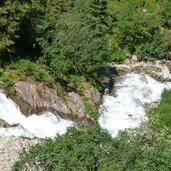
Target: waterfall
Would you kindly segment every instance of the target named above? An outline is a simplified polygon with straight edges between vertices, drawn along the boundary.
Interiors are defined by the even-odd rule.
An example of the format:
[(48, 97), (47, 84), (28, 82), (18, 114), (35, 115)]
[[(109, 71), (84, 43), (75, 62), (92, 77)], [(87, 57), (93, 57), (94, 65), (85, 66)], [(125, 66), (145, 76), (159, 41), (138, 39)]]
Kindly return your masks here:
[(53, 137), (57, 134), (62, 135), (60, 134), (64, 134), (67, 130), (67, 128), (72, 126), (74, 122), (67, 120), (63, 119), (59, 116), (55, 116), (54, 114), (49, 112), (43, 113), (39, 115), (34, 114), (28, 117), (24, 116), (21, 112), (18, 106), (10, 99), (6, 97), (6, 96), (1, 89), (0, 94), (0, 119), (2, 119), (11, 125), (15, 125), (12, 127), (8, 128), (0, 127), (0, 135), (4, 135), (8, 136), (12, 135), (17, 136), (36, 137), (41, 138)]
[(156, 102), (159, 100), (164, 89), (170, 89), (171, 87), (171, 82), (161, 83), (155, 80), (149, 76), (145, 74), (140, 74), (132, 72), (125, 75), (118, 80), (114, 86), (115, 92), (113, 96), (105, 95), (104, 94), (102, 106), (101, 104), (99, 111), (101, 115), (98, 121), (101, 127), (107, 129), (112, 136), (114, 137), (118, 134), (118, 130), (123, 130), (127, 128), (134, 128), (138, 126), (143, 122), (147, 121), (148, 119), (145, 112), (145, 105), (151, 103)]

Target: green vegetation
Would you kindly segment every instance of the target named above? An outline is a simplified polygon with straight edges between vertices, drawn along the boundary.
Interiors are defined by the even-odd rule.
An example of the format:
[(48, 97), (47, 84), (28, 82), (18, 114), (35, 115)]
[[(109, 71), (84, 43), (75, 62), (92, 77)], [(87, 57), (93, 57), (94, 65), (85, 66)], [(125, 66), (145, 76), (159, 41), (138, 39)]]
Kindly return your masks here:
[[(14, 67), (15, 73), (10, 72), (19, 79), (22, 75), (35, 77), (34, 79), (50, 83), (55, 87), (57, 85), (63, 85), (64, 91), (71, 90), (68, 86), (72, 82), (72, 78), (83, 77), (99, 89), (98, 71), (103, 70), (108, 62), (113, 61), (123, 61), (128, 55), (137, 54), (140, 59), (150, 60), (155, 59), (166, 59), (170, 58), (169, 52), (171, 48), (170, 31), (171, 24), (170, 19), (171, 4), (169, 0), (163, 0), (159, 2), (154, 0), (151, 1), (147, 0), (125, 0), (119, 1), (113, 0), (109, 1), (105, 0), (88, 0), (84, 2), (80, 0), (69, 1), (67, 0), (55, 0), (49, 1), (37, 0), (21, 1), (3, 0), (0, 4), (0, 25), (0, 63), (1, 67), (10, 68)], [(84, 87), (79, 85), (80, 94)]]
[(162, 99), (158, 106), (151, 111), (150, 114), (152, 116), (157, 120), (158, 120), (158, 122), (157, 126), (160, 127), (166, 127), (170, 129), (171, 129), (171, 111), (170, 107), (171, 101), (171, 91), (165, 90), (162, 95)]
[(5, 62), (8, 60), (9, 60), (9, 54), (13, 53), (15, 50), (14, 46), (17, 38), (19, 36), (17, 32), (19, 31), (19, 26), (21, 19), (28, 8), (28, 4), (26, 0), (25, 3), (18, 0), (14, 1), (10, 0), (2, 0), (0, 3), (0, 63)]
[(98, 108), (95, 108), (90, 99), (85, 97), (83, 100), (84, 100), (85, 109), (85, 113), (88, 114), (88, 115), (96, 120), (97, 120), (99, 115), (98, 116), (99, 113), (97, 109)]
[[(77, 0), (72, 1), (68, 0), (62, 0), (42, 1), (44, 0), (16, 1), (9, 0), (0, 2), (0, 25), (0, 63), (2, 67), (22, 59), (26, 59), (39, 65), (42, 70), (46, 69), (47, 72), (42, 72), (37, 73), (28, 71), (37, 79), (45, 81), (48, 71), (52, 78), (46, 79), (54, 79), (61, 85), (73, 76), (83, 77), (96, 86), (99, 85), (98, 75), (98, 71), (105, 68), (106, 64), (111, 61), (123, 61), (128, 55), (137, 54), (140, 59), (148, 60), (157, 59), (170, 59), (169, 52), (171, 48), (171, 43), (170, 38), (171, 34), (170, 30), (171, 24), (170, 18), (171, 5), (170, 0), (164, 0), (160, 1), (152, 0), (123, 0), (119, 1), (113, 0), (108, 1), (106, 0), (88, 0), (84, 2)], [(25, 66), (24, 62), (18, 64)], [(30, 69), (38, 70), (34, 67)]]
[(89, 171), (109, 171), (113, 170), (120, 171), (149, 171), (153, 170), (158, 171), (169, 171), (171, 168), (170, 162), (171, 158), (171, 146), (170, 125), (171, 111), (169, 107), (171, 102), (171, 91), (164, 91), (160, 104), (150, 112), (150, 121), (138, 128), (119, 132), (117, 137), (113, 138), (104, 130), (99, 127), (98, 125), (73, 128), (70, 128), (67, 133), (53, 140), (49, 139), (41, 144), (31, 147), (29, 151), (23, 151), (20, 155), (20, 159), (13, 165), (13, 171), (22, 171), (25, 167), (27, 165), (39, 167), (47, 171), (56, 171), (54, 170), (63, 171), (63, 170), (70, 171), (78, 171), (82, 170)]
[(7, 86), (12, 86), (13, 85), (13, 81), (5, 74), (4, 74), (3, 70), (1, 71), (0, 72), (0, 81), (4, 82), (4, 84), (5, 82)]
[(52, 87), (56, 90), (57, 94), (63, 98), (64, 98), (66, 92), (65, 87), (64, 87), (55, 79), (54, 78), (45, 65), (38, 63), (30, 62), (32, 61), (24, 59), (20, 59), (15, 62), (11, 62), (3, 71), (2, 69), (2, 74), (0, 73), (1, 74), (0, 81), (2, 81), (7, 84), (8, 87), (10, 87), (9, 92), (9, 94), (15, 94), (10, 92), (14, 91), (12, 85), (13, 87), (13, 81), (11, 80), (20, 81), (26, 81), (28, 78), (30, 82), (31, 81), (36, 80), (34, 81), (44, 82), (47, 86)]
[(151, 0), (144, 0), (146, 1), (138, 0), (124, 0), (120, 1), (112, 1), (109, 8), (112, 20), (111, 25), (110, 39), (110, 43), (111, 53), (112, 59), (124, 59), (127, 54), (137, 54), (140, 59), (150, 60), (153, 59), (167, 59), (170, 57), (168, 53), (171, 47), (171, 43), (170, 39), (171, 33), (168, 28), (170, 28), (170, 12), (167, 10), (171, 10), (171, 2), (168, 0), (159, 1)]
[(49, 44), (49, 46), (44, 46), (45, 42), (40, 42), (41, 47), (43, 43), (43, 50), (44, 54), (42, 61), (46, 64), (50, 66), (51, 71), (55, 76), (59, 77), (63, 77), (63, 75), (74, 74), (79, 74), (96, 78), (96, 74), (98, 70), (104, 66), (105, 61), (107, 61), (107, 41), (105, 38), (105, 33), (106, 29), (101, 29), (107, 27), (101, 20), (107, 18), (106, 9), (107, 2), (103, 1), (96, 2), (89, 0), (83, 3), (81, 0), (77, 0), (74, 4), (73, 8), (67, 12), (61, 15), (60, 19), (58, 21), (58, 25), (55, 25), (54, 35), (50, 35), (54, 37)]
[(40, 64), (31, 62), (32, 61), (22, 59), (15, 62), (14, 62), (8, 65), (8, 67), (6, 69), (7, 71), (13, 79), (22, 79), (27, 77), (32, 76), (35, 80), (49, 83), (53, 84), (54, 80), (53, 79), (46, 68), (46, 67)]
[[(64, 96), (66, 92), (71, 90), (83, 95), (85, 89), (84, 82), (88, 81), (99, 88), (98, 71), (104, 69), (109, 62), (114, 61), (124, 61), (126, 57), (136, 54), (140, 60), (170, 59), (171, 43), (171, 0), (88, 0), (84, 1), (80, 0), (53, 0), (49, 1), (41, 0), (1, 0), (0, 5), (0, 80), (6, 83), (10, 93), (15, 94), (15, 90), (12, 88), (13, 80), (24, 80), (29, 78), (44, 82), (49, 86), (54, 87), (60, 95)], [(160, 105), (151, 112), (151, 119), (147, 130), (147, 126), (133, 130), (122, 132), (117, 137), (113, 139), (104, 131), (97, 126), (72, 128), (67, 134), (53, 140), (48, 140), (44, 143), (31, 148), (28, 152), (22, 152), (20, 159), (14, 166), (12, 170), (21, 171), (26, 162), (35, 165), (39, 165), (46, 170), (79, 170), (108, 171), (112, 170), (125, 171), (167, 171), (171, 170), (170, 160), (171, 162), (171, 140), (168, 131), (171, 121), (169, 105), (171, 97), (170, 92), (165, 92)], [(84, 98), (86, 113), (97, 119), (96, 109), (94, 109), (89, 100)]]
[(21, 171), (25, 168), (25, 164), (33, 166), (40, 167), (47, 171), (56, 171), (54, 170), (63, 171), (63, 170), (70, 171), (78, 171), (82, 170), (89, 171), (109, 171), (113, 170), (120, 171), (139, 171), (143, 170), (168, 171), (171, 169), (170, 163), (171, 157), (170, 148), (171, 150), (171, 139), (167, 135), (167, 131), (163, 129), (158, 129), (158, 132), (148, 131), (143, 128), (122, 132), (116, 138), (112, 139), (109, 134), (105, 131), (101, 129), (97, 125), (86, 127), (72, 128), (64, 135), (53, 140), (51, 139), (47, 140), (42, 144), (37, 145), (32, 147), (29, 151), (23, 151), (20, 156), (20, 158), (13, 167), (13, 171)]
[(6, 84), (6, 87), (8, 95), (15, 95), (16, 93), (16, 91), (14, 87), (13, 88), (13, 84), (14, 84), (12, 80), (7, 74), (2, 71), (4, 70), (0, 71), (0, 81), (1, 81)]

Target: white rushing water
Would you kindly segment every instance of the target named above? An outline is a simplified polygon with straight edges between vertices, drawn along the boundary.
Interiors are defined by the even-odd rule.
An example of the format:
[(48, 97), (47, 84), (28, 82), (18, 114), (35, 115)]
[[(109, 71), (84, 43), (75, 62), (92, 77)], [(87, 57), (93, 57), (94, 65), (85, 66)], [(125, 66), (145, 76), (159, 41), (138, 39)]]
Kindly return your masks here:
[(63, 134), (67, 131), (67, 128), (72, 126), (74, 122), (67, 120), (63, 119), (54, 115), (54, 114), (49, 112), (41, 114), (42, 115), (35, 115), (35, 114), (28, 117), (24, 116), (21, 112), (19, 108), (11, 99), (7, 98), (5, 94), (1, 91), (0, 92), (0, 119), (4, 120), (8, 123), (12, 125), (13, 125), (17, 124), (18, 125), (10, 128), (6, 128), (0, 127), (0, 135), (4, 135), (11, 136), (9, 135), (19, 136), (34, 137), (43, 138), (52, 137), (56, 136), (56, 134), (62, 135)]
[(100, 107), (100, 113), (101, 115), (99, 119), (99, 123), (101, 127), (107, 129), (111, 134), (114, 138), (117, 134), (119, 130), (123, 130), (127, 128), (134, 128), (140, 125), (142, 122), (147, 121), (147, 118), (145, 112), (145, 105), (153, 102), (157, 102), (159, 100), (164, 89), (170, 89), (171, 87), (171, 83), (169, 82), (165, 83), (161, 83), (153, 79), (149, 76), (144, 74), (130, 73), (128, 73), (119, 80), (118, 81), (115, 85), (115, 97), (113, 96), (105, 95), (103, 98), (103, 102), (101, 106)]

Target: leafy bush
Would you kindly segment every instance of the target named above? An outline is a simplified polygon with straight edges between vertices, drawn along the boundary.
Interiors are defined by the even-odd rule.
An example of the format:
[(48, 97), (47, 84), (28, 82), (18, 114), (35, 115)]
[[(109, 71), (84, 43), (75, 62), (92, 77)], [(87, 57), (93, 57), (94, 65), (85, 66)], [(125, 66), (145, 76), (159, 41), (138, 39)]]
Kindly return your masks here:
[(106, 146), (112, 138), (105, 132), (97, 127), (87, 127), (86, 129), (82, 127), (82, 131), (79, 131), (79, 129), (71, 128), (69, 132), (63, 136), (59, 137), (54, 140), (49, 139), (44, 144), (35, 146), (30, 149), (29, 153), (25, 152), (21, 154), (21, 160), (14, 165), (13, 170), (17, 171), (18, 170), (22, 170), (23, 166), (25, 162), (35, 163), (36, 161), (46, 170), (62, 170), (70, 171), (85, 170), (95, 170), (99, 167), (101, 162), (105, 162), (102, 157), (109, 156), (108, 151), (109, 147)]
[(31, 77), (35, 80), (37, 81), (41, 81), (47, 83), (47, 85), (48, 85), (54, 88), (59, 96), (63, 98), (65, 98), (64, 97), (66, 93), (65, 87), (62, 86), (58, 81), (59, 80), (54, 79), (53, 75), (47, 70), (46, 66), (43, 65), (37, 62), (37, 63), (32, 62), (28, 60), (22, 59), (15, 62), (14, 62), (7, 66), (6, 71), (6, 72), (12, 80), (24, 80), (28, 78), (26, 77)]
[(6, 86), (7, 94), (10, 95), (15, 95), (16, 93), (16, 91), (14, 87), (13, 86), (14, 84), (10, 77), (6, 74), (8, 73), (6, 73), (2, 70), (1, 72), (0, 70), (0, 81), (4, 82), (5, 83), (7, 87)]
[(42, 65), (37, 63), (32, 62), (28, 60), (26, 60), (22, 59), (14, 63), (11, 63), (7, 68), (7, 69), (10, 74), (10, 69), (13, 73), (14, 70), (19, 72), (21, 76), (23, 74), (25, 76), (32, 76), (35, 80), (40, 81), (46, 82), (51, 84), (55, 81), (54, 80), (45, 67), (45, 66)]
[(170, 164), (171, 156), (170, 149), (171, 151), (171, 140), (167, 134), (166, 130), (160, 129), (156, 132), (151, 130), (148, 130), (144, 127), (139, 128), (127, 131), (120, 132), (118, 136), (113, 139), (110, 136), (107, 132), (101, 129), (96, 125), (95, 126), (91, 126), (75, 128), (71, 128), (66, 134), (53, 140), (51, 139), (47, 140), (42, 144), (37, 145), (32, 147), (29, 151), (23, 151), (20, 156), (20, 159), (15, 163), (13, 167), (13, 171), (21, 171), (25, 168), (25, 164), (42, 168), (47, 171), (56, 171), (54, 170), (63, 171), (63, 170), (70, 171), (78, 171), (82, 170), (93, 171), (108, 171), (112, 170), (121, 171), (142, 171), (146, 170), (165, 171), (169, 171), (171, 168)]
[(15, 50), (14, 47), (15, 42), (19, 37), (18, 33), (20, 21), (22, 17), (27, 10), (28, 9), (25, 2), (21, 2), (18, 0), (17, 0), (14, 2), (10, 0), (2, 0), (0, 3), (0, 43), (0, 63), (3, 63), (8, 61), (9, 54)]
[(73, 84), (77, 92), (81, 95), (82, 95), (85, 90), (85, 85), (83, 84), (87, 81), (86, 80), (83, 76), (77, 75), (70, 75), (69, 80), (70, 83)]
[(171, 12), (170, 14), (171, 9), (171, 5), (170, 0), (166, 0), (162, 2), (161, 6), (163, 19), (163, 26), (167, 27), (165, 28), (170, 28), (171, 26)]
[(10, 77), (6, 75), (3, 70), (1, 71), (0, 72), (0, 81), (1, 81), (7, 84), (7, 86), (12, 86), (13, 85), (13, 81), (9, 78)]
[(115, 49), (114, 51), (113, 49), (113, 53), (112, 51), (110, 55), (111, 61), (122, 61), (120, 62), (124, 61), (126, 54), (126, 52), (122, 49)]
[(97, 120), (99, 115), (98, 111), (93, 105), (90, 99), (85, 97), (84, 100), (85, 109), (85, 113), (96, 120)]
[(171, 112), (170, 108), (171, 100), (171, 91), (165, 90), (162, 95), (162, 98), (158, 106), (151, 111), (150, 115), (153, 115), (159, 120), (160, 124), (159, 124), (161, 127), (166, 126), (170, 129), (171, 127)]
[[(85, 1), (76, 0), (73, 4), (71, 9), (63, 14), (57, 19), (57, 23), (54, 30), (51, 33), (50, 29), (49, 31), (52, 37), (51, 41), (47, 38), (38, 39), (43, 51), (43, 56), (42, 60), (49, 68), (55, 77), (63, 78), (63, 76), (74, 74), (72, 75), (83, 75), (86, 77), (96, 77), (99, 69), (106, 64), (108, 60), (107, 41), (106, 37), (107, 29), (107, 22), (106, 24), (107, 16), (107, 1), (105, 0), (95, 1), (91, 0)], [(50, 11), (47, 11), (47, 15), (51, 12), (51, 8)], [(49, 21), (49, 18), (46, 19)]]
[[(169, 46), (171, 46), (171, 43), (170, 45), (169, 40), (167, 41), (165, 37), (167, 35), (164, 35), (160, 33), (156, 34), (155, 34), (151, 40), (152, 41), (149, 41), (145, 43), (143, 43), (137, 47), (136, 53), (141, 56), (141, 59), (144, 59), (149, 60), (153, 58), (154, 59), (168, 59), (169, 57)], [(167, 36), (169, 36), (168, 34)]]
[(168, 53), (171, 47), (170, 39), (168, 39), (170, 33), (169, 28), (170, 19), (169, 19), (171, 7), (171, 3), (168, 0), (159, 2), (146, 0), (144, 1), (130, 0), (126, 0), (128, 1), (122, 0), (124, 1), (111, 1), (109, 8), (111, 19), (112, 17), (112, 22), (110, 22), (110, 39), (109, 37), (110, 42), (111, 60), (123, 60), (126, 56), (126, 52), (133, 54), (135, 53), (143, 59), (147, 60), (154, 59), (168, 59), (169, 57)]

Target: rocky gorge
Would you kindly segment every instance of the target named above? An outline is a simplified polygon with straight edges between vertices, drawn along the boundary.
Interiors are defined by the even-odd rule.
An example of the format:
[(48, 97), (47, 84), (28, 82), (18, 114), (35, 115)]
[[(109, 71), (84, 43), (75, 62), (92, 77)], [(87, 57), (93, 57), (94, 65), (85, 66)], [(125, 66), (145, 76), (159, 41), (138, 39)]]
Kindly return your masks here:
[[(86, 108), (84, 100), (85, 97), (90, 101), (92, 106), (97, 109), (101, 102), (101, 96), (99, 92), (86, 82), (84, 90), (81, 95), (77, 92), (68, 92), (65, 99), (62, 98), (51, 88), (43, 83), (34, 81), (17, 81), (13, 84), (16, 91), (15, 95), (8, 94), (7, 86), (3, 83), (0, 84), (0, 89), (11, 99), (18, 105), (22, 113), (27, 117), (31, 116), (33, 114), (41, 115), (44, 112), (52, 112), (55, 116), (60, 117), (64, 119), (71, 120), (77, 123), (90, 124), (96, 122), (93, 118), (86, 113)], [(171, 65), (169, 61), (161, 62), (140, 62), (129, 60), (131, 61), (127, 61), (123, 64), (113, 63), (108, 66), (113, 68), (118, 72), (113, 74), (109, 73), (110, 76), (106, 82), (106, 88), (108, 88), (111, 83), (111, 78), (114, 85), (124, 74), (133, 72), (136, 73), (144, 73), (161, 82), (170, 81), (171, 77), (170, 73), (171, 71)], [(4, 170), (8, 171), (18, 156), (19, 152), (23, 147), (27, 149), (30, 145), (34, 145), (35, 143), (39, 143), (44, 140), (35, 138), (31, 139), (24, 138), (11, 136), (0, 136), (3, 142), (0, 147), (0, 155), (1, 153), (0, 162), (0, 170)], [(17, 124), (19, 123), (11, 124), (3, 119), (1, 119), (0, 124), (4, 129), (8, 128), (12, 128), (19, 125)], [(115, 86), (113, 90), (107, 96), (115, 95)], [(10, 145), (11, 150), (7, 149)], [(104, 103), (104, 95), (102, 103)], [(102, 114), (102, 110), (100, 113)], [(103, 107), (103, 105), (100, 106)]]

